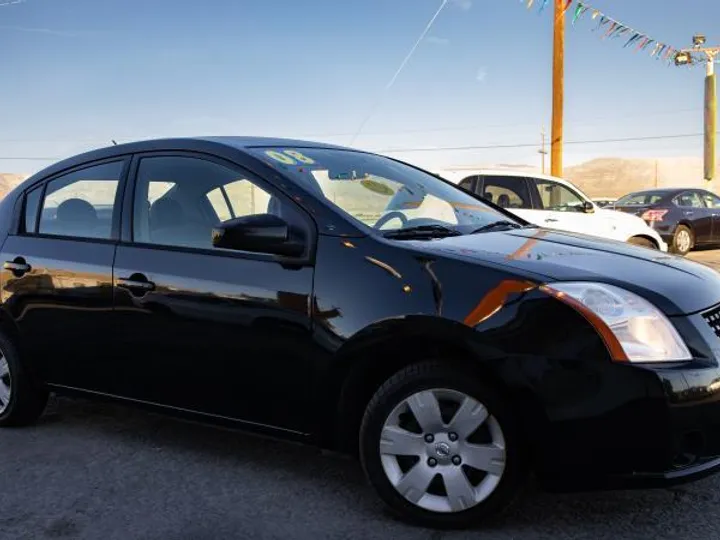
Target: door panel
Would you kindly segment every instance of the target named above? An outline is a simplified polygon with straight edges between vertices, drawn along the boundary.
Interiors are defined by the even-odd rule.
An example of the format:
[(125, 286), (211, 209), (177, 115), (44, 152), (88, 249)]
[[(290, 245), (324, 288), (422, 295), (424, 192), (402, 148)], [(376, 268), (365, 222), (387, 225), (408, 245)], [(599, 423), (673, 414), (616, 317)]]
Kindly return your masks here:
[[(125, 358), (118, 382), (122, 395), (136, 399), (292, 429), (301, 429), (306, 422), (303, 417), (313, 372), (309, 304), (313, 275), (312, 267), (288, 271), (278, 263), (145, 247), (119, 246), (116, 258), (115, 273), (119, 339)], [(117, 279), (130, 277), (151, 282), (154, 290), (126, 289), (118, 286)]]
[(3, 282), (2, 299), (6, 309), (17, 323), (23, 344), (27, 349), (40, 376), (47, 382), (106, 392), (111, 378), (108, 368), (112, 367), (107, 357), (112, 350), (112, 268), (115, 246), (110, 244), (96, 244), (82, 241), (10, 236), (3, 247), (2, 262), (25, 262), (32, 269), (21, 277), (3, 269)]

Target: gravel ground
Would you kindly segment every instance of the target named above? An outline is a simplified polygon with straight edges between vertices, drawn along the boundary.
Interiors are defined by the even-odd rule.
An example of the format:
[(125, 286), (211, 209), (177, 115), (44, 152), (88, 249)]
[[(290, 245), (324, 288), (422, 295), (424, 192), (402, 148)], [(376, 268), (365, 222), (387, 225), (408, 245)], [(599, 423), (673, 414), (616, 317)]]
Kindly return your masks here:
[[(555, 495), (530, 490), (501, 523), (475, 531), (441, 533), (410, 527), (391, 518), (365, 483), (357, 463), (298, 446), (174, 420), (119, 406), (57, 399), (37, 427), (0, 431), (0, 540), (55, 538), (115, 540), (188, 540), (330, 538), (454, 539), (480, 537), (487, 540), (548, 539), (673, 539), (720, 538), (720, 476), (672, 490)], [(720, 270), (720, 251), (702, 251), (689, 256)]]
[(55, 538), (117, 540), (188, 540), (324, 538), (450, 539), (454, 538), (515, 539), (641, 539), (720, 538), (720, 477), (671, 490), (562, 495), (543, 494), (531, 489), (502, 522), (476, 531), (441, 533), (407, 526), (390, 517), (365, 483), (358, 463), (303, 447), (187, 423), (119, 406), (62, 399), (56, 401), (37, 427), (0, 431), (0, 540)]

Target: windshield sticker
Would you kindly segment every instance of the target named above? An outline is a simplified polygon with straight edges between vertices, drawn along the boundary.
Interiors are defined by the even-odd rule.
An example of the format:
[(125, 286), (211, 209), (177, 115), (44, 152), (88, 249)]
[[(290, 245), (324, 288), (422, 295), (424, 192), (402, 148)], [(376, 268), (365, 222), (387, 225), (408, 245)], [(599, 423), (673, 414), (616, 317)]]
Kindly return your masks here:
[(295, 150), (284, 150), (284, 154), (291, 157), (295, 159), (299, 162), (307, 165), (311, 165), (315, 163), (314, 160)]
[(297, 166), (301, 164), (310, 165), (315, 163), (315, 161), (301, 153), (297, 151), (293, 150), (275, 151), (277, 150), (266, 150), (265, 154), (274, 160), (287, 165)]
[(395, 194), (395, 193), (391, 188), (384, 184), (370, 179), (364, 179), (360, 181), (361, 185), (367, 189), (376, 193), (387, 196), (391, 196)]

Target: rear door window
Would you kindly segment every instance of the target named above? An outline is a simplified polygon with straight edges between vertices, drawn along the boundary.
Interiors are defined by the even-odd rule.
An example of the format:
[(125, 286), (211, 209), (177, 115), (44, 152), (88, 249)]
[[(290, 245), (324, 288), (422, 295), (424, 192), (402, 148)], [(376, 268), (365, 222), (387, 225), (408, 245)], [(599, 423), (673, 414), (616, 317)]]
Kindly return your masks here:
[(532, 206), (526, 178), (517, 176), (485, 175), (483, 179), (481, 196), (501, 207), (512, 209), (531, 209)]

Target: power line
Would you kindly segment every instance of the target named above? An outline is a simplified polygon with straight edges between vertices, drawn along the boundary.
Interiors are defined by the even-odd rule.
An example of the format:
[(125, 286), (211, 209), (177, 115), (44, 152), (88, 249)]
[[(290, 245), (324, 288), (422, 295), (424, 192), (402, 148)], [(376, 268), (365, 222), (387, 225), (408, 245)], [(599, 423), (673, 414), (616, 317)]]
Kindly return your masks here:
[[(456, 151), (470, 150), (515, 148), (534, 147), (538, 146), (537, 142), (532, 143), (480, 145), (470, 146), (444, 147), (408, 148), (402, 148), (377, 150), (378, 153), (394, 153), (417, 152)], [(564, 144), (568, 145), (572, 144), (576, 145), (581, 144), (597, 144), (619, 142), (645, 141), (701, 137), (705, 135), (702, 133), (692, 134), (665, 135), (609, 139), (570, 141), (565, 141)]]
[(402, 71), (415, 52), (418, 47), (429, 31), (437, 18), (448, 3), (448, 0), (444, 0), (434, 15), (427, 24), (423, 31), (410, 50), (388, 83), (380, 96), (361, 123), (350, 141), (351, 146), (355, 141), (365, 126), (381, 103), (385, 95), (391, 88)]
[[(483, 130), (494, 128), (512, 128), (538, 125), (537, 121), (513, 124), (482, 124), (450, 127), (422, 128), (381, 132), (369, 132), (364, 135), (391, 135), (446, 132), (458, 131)], [(94, 139), (0, 139), (0, 143), (46, 143), (85, 144), (105, 142), (107, 138), (96, 138)], [(623, 120), (631, 118), (649, 118), (659, 116), (690, 112), (697, 112), (702, 111), (703, 107), (666, 110), (639, 114), (622, 115)], [(353, 135), (349, 132), (325, 132), (327, 133), (301, 134), (293, 138), (308, 138), (337, 137)], [(609, 123), (616, 122), (605, 115), (587, 119), (566, 122), (566, 125), (581, 124), (585, 126), (597, 126), (603, 123), (588, 123), (588, 121), (605, 120)], [(117, 138), (118, 141), (128, 141), (136, 139)]]
[[(457, 151), (491, 149), (532, 148), (539, 146), (537, 142), (531, 143), (501, 144), (447, 147), (401, 148), (374, 150), (378, 153), (430, 152), (445, 151)], [(596, 144), (623, 142), (665, 140), (700, 137), (704, 136), (703, 132), (693, 134), (684, 134), (649, 136), (607, 139), (566, 141), (564, 142), (569, 145)], [(65, 158), (38, 156), (34, 157), (24, 156), (20, 157), (0, 156), (0, 160), (56, 161), (60, 160)]]

